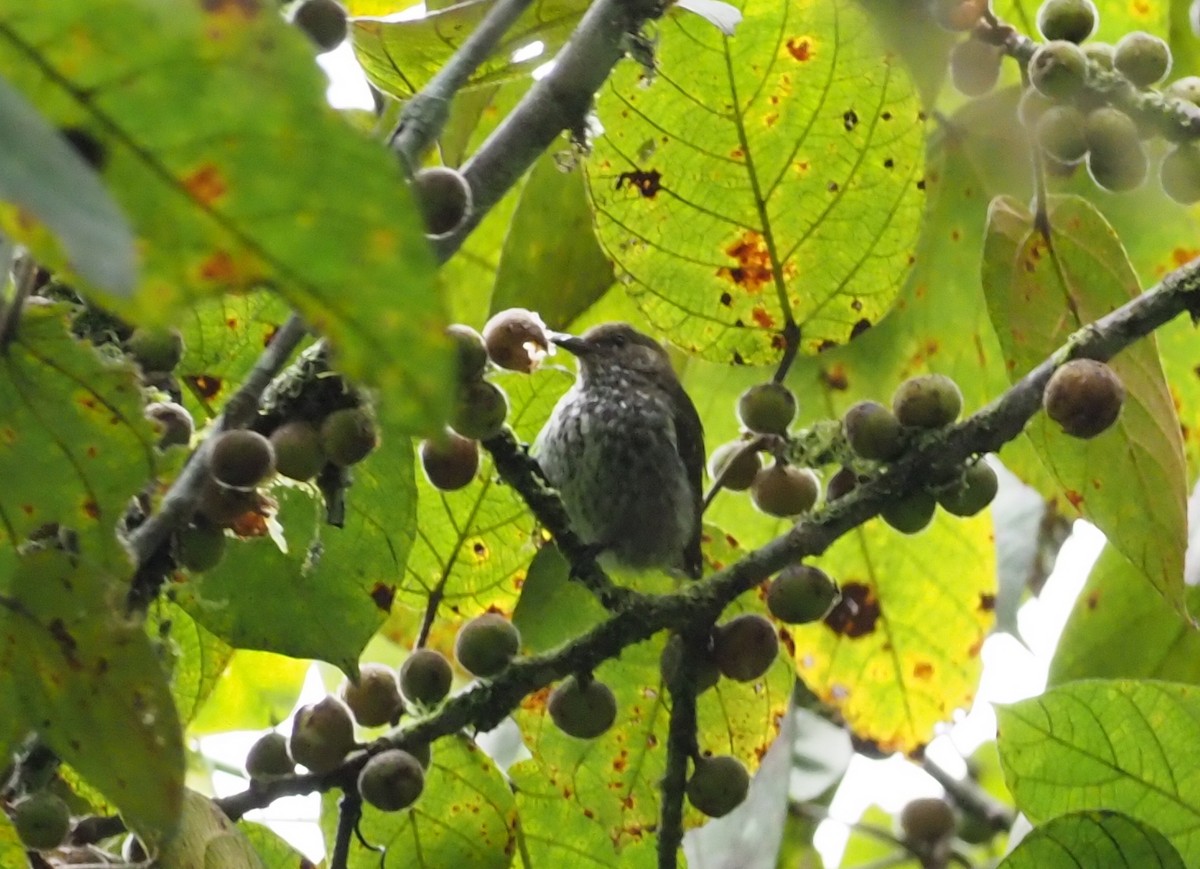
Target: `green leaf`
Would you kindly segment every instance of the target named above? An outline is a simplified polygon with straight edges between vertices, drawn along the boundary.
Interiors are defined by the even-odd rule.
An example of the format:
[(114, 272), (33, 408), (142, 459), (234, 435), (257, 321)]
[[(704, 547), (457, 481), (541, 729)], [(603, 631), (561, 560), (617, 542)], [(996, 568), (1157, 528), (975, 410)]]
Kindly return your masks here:
[(150, 635), (169, 645), (173, 665), (168, 667), (171, 691), (181, 722), (186, 726), (193, 721), (218, 684), (221, 676), (235, 652), (232, 648), (198, 623), (174, 602), (162, 602), (152, 606), (146, 629)]
[(1067, 815), (1056, 818), (1028, 834), (1001, 863), (999, 869), (1042, 869), (1046, 867), (1069, 866), (1075, 869), (1183, 869), (1184, 865), (1177, 850), (1154, 828), (1118, 812), (1094, 811)]
[(128, 824), (150, 842), (173, 831), (181, 809), (184, 765), (180, 726), (156, 651), (140, 624), (123, 614), (125, 587), (100, 566), (53, 548), (23, 555), (12, 580), (11, 593), (0, 598), (0, 644), (7, 650), (20, 650), (3, 662), (3, 669), (13, 673), (17, 703), (12, 707), (58, 756), (71, 765), (119, 809)]
[[(252, 3), (148, 4), (139, 0), (113, 0), (100, 16), (86, 3), (58, 3), (32, 14), (21, 0), (1, 0), (0, 5), (0, 67), (51, 123), (79, 129), (98, 143), (101, 178), (133, 224), (142, 257), (140, 286), (126, 312), (137, 318), (164, 321), (190, 301), (269, 286), (336, 345), (340, 369), (388, 395), (381, 412), (404, 431), (430, 430), (447, 416), (452, 368), (450, 350), (442, 335), (444, 313), (433, 283), (434, 261), (398, 162), (388, 150), (354, 130), (324, 102), (325, 83), (303, 34), (285, 24), (273, 5)], [(28, 243), (39, 261), (55, 269), (70, 265), (44, 231), (23, 223), (12, 209), (2, 209), (0, 227), (14, 239)]]
[(219, 680), (192, 723), (188, 733), (192, 736), (234, 730), (255, 730), (273, 727), (288, 717), (295, 706), (309, 667), (309, 661), (288, 658), (275, 654), (242, 649), (235, 652), (219, 675)]
[(155, 862), (159, 865), (189, 869), (263, 869), (264, 865), (240, 828), (233, 823), (211, 799), (189, 789), (185, 795), (183, 814), (178, 833), (168, 841)]
[(599, 97), (597, 111), (605, 128), (586, 167), (601, 242), (649, 319), (685, 350), (724, 362), (767, 363), (781, 355), (780, 333), (791, 316), (800, 327), (802, 349), (809, 352), (845, 343), (879, 320), (892, 305), (911, 265), (922, 201), (923, 145), (920, 103), (907, 72), (896, 56), (884, 50), (862, 10), (847, 0), (819, 3), (780, 0), (767, 4), (745, 4), (736, 37), (727, 38), (697, 15), (665, 20), (656, 56), (657, 81), (647, 89), (635, 64), (619, 67)]
[(549, 544), (539, 549), (531, 562), (521, 587), (521, 593), (512, 617), (513, 624), (520, 630), (523, 646), (533, 653), (549, 651), (578, 636), (600, 623), (607, 613), (590, 591), (569, 578), (569, 565), (556, 546)]
[(251, 846), (265, 869), (316, 869), (316, 866), (273, 830), (261, 824), (243, 821), (237, 825), (238, 831)]
[(1074, 682), (1050, 690), (1039, 697), (997, 708), (999, 749), (1007, 781), (1019, 808), (1036, 824), (1069, 812), (1100, 810), (1121, 812), (1163, 833), (1181, 855), (1185, 866), (1200, 863), (1200, 778), (1179, 759), (1189, 756), (1200, 737), (1200, 690), (1194, 686), (1152, 681), (1097, 680)]
[[(1041, 414), (1025, 429), (1028, 439), (1060, 486), (1064, 498), (1105, 533), (1111, 543), (1139, 568), (1149, 582), (1173, 605), (1182, 608), (1184, 551), (1186, 544), (1186, 475), (1179, 424), (1152, 335), (1126, 349), (1109, 363), (1124, 383), (1128, 394), (1120, 417), (1111, 430), (1086, 442), (1068, 436)], [(1071, 333), (1128, 301), (1140, 288), (1119, 240), (1094, 206), (1077, 197), (1055, 197), (1048, 203), (1053, 245), (1048, 245), (1023, 208), (1009, 199), (993, 202), (984, 254), (984, 284), (993, 321), (1012, 377), (1018, 378), (1057, 349)]]

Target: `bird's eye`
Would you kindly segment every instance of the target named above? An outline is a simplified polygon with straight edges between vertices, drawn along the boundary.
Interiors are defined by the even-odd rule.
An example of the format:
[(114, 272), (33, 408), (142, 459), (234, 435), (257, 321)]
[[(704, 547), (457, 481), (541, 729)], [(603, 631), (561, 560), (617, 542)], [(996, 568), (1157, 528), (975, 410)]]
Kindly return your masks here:
[(612, 342), (613, 346), (619, 348), (624, 346), (627, 342), (627, 338), (624, 334), (619, 333), (612, 335)]

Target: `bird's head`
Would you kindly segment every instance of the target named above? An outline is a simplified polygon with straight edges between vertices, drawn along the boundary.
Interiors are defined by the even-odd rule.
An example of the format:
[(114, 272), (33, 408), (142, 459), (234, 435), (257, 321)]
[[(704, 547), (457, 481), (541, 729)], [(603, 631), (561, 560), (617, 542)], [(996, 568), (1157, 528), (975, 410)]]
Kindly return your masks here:
[(638, 373), (648, 376), (675, 376), (665, 349), (653, 338), (636, 330), (627, 323), (615, 322), (595, 326), (579, 336), (556, 332), (548, 333), (554, 343), (579, 358), (581, 376), (585, 381), (607, 372), (625, 371)]

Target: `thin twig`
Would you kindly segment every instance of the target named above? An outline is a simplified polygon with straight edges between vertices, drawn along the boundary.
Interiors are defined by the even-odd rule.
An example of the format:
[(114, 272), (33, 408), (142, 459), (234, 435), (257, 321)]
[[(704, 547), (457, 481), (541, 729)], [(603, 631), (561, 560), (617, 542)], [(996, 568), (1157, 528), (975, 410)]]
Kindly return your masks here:
[(338, 820), (334, 844), (330, 855), (329, 869), (348, 869), (349, 853), (355, 830), (362, 816), (362, 800), (355, 789), (346, 789), (338, 803)]
[(12, 269), (15, 288), (13, 296), (0, 311), (0, 353), (4, 353), (16, 335), (25, 301), (32, 292), (37, 279), (37, 265), (27, 251), (15, 256)]
[(682, 635), (680, 662), (667, 686), (672, 700), (668, 728), (666, 768), (661, 783), (661, 801), (657, 848), (658, 869), (675, 869), (683, 836), (683, 807), (689, 761), (696, 756), (698, 655), (703, 653), (711, 627), (710, 623)]

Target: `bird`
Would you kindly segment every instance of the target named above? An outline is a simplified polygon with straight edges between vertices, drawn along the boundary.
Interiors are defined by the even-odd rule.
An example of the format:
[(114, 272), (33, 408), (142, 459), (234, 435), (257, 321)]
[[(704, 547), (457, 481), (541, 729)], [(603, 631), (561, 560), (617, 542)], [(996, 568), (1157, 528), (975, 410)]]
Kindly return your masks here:
[(560, 398), (530, 450), (548, 482), (558, 490), (574, 531), (585, 543), (612, 554), (618, 564), (635, 569), (681, 569), (693, 579), (701, 576), (702, 477), (704, 461), (703, 427), (698, 412), (675, 373), (663, 345), (625, 322), (598, 324), (579, 336), (550, 331), (550, 341), (577, 357), (579, 370), (574, 385)]

